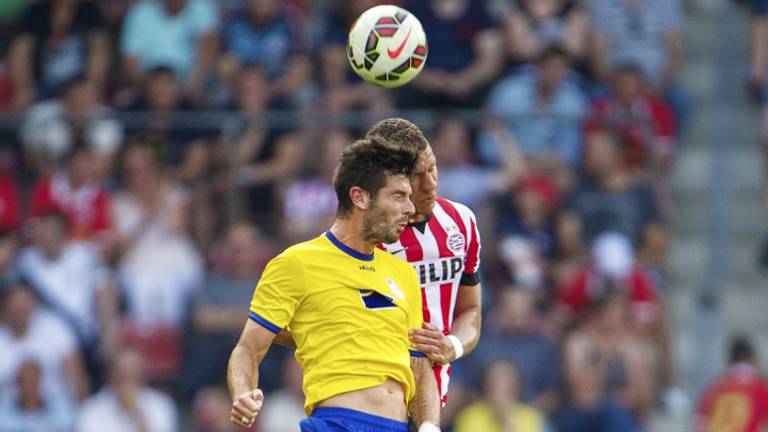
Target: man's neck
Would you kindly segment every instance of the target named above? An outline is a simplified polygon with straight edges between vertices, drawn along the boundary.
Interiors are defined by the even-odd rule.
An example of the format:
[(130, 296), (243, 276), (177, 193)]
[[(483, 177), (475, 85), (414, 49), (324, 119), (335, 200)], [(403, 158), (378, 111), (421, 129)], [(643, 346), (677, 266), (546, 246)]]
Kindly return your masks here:
[(362, 224), (349, 219), (336, 219), (333, 225), (329, 230), (338, 241), (353, 250), (362, 254), (369, 255), (373, 253), (375, 245), (364, 240), (361, 228)]
[(10, 327), (13, 334), (16, 339), (20, 339), (24, 337), (26, 334), (29, 327), (29, 323), (27, 320), (27, 322), (15, 324), (14, 326), (13, 323)]
[(413, 215), (409, 217), (408, 223), (412, 225), (420, 223), (429, 220), (431, 216), (431, 213), (414, 213)]

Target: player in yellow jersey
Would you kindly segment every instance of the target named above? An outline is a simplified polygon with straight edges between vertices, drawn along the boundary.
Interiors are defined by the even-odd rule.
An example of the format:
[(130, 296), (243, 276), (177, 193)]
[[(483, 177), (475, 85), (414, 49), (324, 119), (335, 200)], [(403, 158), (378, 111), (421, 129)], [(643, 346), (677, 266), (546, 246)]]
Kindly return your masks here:
[(301, 423), (302, 432), (407, 431), (408, 415), (422, 431), (439, 431), (439, 398), (430, 360), (423, 354), (410, 349), (407, 331), (420, 328), (422, 323), (420, 290), (415, 272), (409, 264), (375, 247), (378, 243), (389, 243), (397, 240), (414, 208), (409, 198), (411, 193), (409, 177), (418, 157), (414, 150), (375, 137), (356, 142), (343, 151), (333, 183), (339, 200), (336, 220), (330, 230), (316, 238), (290, 247), (269, 263), (253, 295), (248, 321), (229, 361), (228, 382), (233, 401), (230, 420), (242, 426), (251, 426), (265, 398), (258, 387), (258, 367), (277, 333), (286, 328), (290, 331), (297, 347), (296, 356), (304, 371), (305, 410), (310, 417)]

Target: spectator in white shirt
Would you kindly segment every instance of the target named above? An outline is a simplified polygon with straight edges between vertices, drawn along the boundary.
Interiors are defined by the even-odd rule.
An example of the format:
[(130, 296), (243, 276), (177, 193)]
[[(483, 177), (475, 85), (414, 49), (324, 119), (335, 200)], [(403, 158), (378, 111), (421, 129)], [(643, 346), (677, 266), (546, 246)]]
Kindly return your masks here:
[(20, 366), (16, 379), (15, 388), (11, 391), (5, 392), (0, 399), (0, 432), (65, 432), (71, 430), (74, 411), (62, 396), (51, 392), (44, 392), (42, 386), (42, 368), (35, 360), (28, 360)]
[(136, 351), (121, 351), (113, 357), (108, 385), (83, 403), (79, 413), (76, 432), (172, 432), (177, 430), (177, 416), (175, 404), (167, 395), (146, 386), (143, 375), (144, 361)]
[(13, 382), (23, 363), (31, 359), (40, 365), (42, 372), (42, 384), (49, 394), (54, 393), (61, 395), (71, 401), (84, 399), (89, 392), (89, 382), (84, 370), (82, 359), (75, 335), (59, 317), (39, 307), (35, 296), (30, 287), (20, 281), (6, 286), (0, 302), (3, 306), (4, 321), (0, 328), (0, 346), (2, 350), (0, 357), (0, 393), (13, 387)]
[(18, 264), (20, 274), (37, 292), (45, 304), (67, 322), (78, 335), (86, 348), (95, 347), (101, 335), (112, 334), (111, 325), (117, 313), (117, 298), (111, 282), (110, 272), (102, 261), (95, 245), (89, 242), (67, 240), (68, 229), (66, 216), (59, 213), (49, 213), (36, 219), (31, 228), (31, 245), (20, 252)]

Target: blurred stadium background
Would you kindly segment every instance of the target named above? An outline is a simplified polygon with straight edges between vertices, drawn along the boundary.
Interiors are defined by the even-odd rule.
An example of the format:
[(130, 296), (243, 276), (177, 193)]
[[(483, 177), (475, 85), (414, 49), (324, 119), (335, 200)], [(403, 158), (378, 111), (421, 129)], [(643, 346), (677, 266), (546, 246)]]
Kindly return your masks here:
[[(363, 83), (350, 72), (345, 55), (346, 31), (358, 13), (380, 2), (373, 0), (1, 0), (0, 5), (0, 415), (0, 432), (133, 431), (228, 431), (229, 398), (224, 387), (226, 361), (247, 315), (247, 304), (264, 264), (285, 245), (320, 234), (333, 218), (336, 202), (330, 182), (336, 154), (374, 121), (392, 115), (406, 116), (424, 129), (438, 157), (441, 195), (468, 204), (478, 215), (483, 244), (484, 327), (479, 347), (456, 364), (443, 431), (501, 431), (505, 420), (517, 431), (684, 431), (695, 427), (697, 403), (710, 382), (727, 369), (730, 336), (740, 333), (754, 345), (758, 369), (768, 356), (765, 270), (768, 265), (762, 107), (768, 67), (768, 2), (761, 0), (394, 0), (420, 18), (431, 44), (426, 68), (416, 82), (390, 92)], [(295, 432), (302, 414), (301, 373), (288, 350), (275, 346), (260, 370), (267, 401), (254, 429), (261, 432)], [(747, 431), (729, 419), (716, 431)], [(743, 337), (735, 351), (750, 351)]]

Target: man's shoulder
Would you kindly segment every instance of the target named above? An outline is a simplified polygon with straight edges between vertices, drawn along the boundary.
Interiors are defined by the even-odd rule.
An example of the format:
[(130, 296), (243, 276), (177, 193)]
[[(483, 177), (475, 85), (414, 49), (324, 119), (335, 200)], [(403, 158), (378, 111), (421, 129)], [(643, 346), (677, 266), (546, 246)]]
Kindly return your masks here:
[(328, 242), (323, 236), (319, 236), (312, 239), (298, 243), (288, 247), (270, 261), (275, 262), (281, 262), (286, 265), (299, 266), (304, 263), (313, 262), (318, 259), (326, 259), (330, 250)]
[(286, 248), (280, 255), (288, 257), (302, 256), (308, 254), (313, 254), (327, 250), (329, 245), (323, 235), (321, 235), (308, 240), (297, 243)]
[[(438, 205), (440, 209), (456, 222), (460, 222), (460, 226), (471, 220), (475, 220), (476, 218), (474, 213), (467, 205), (441, 197), (438, 197), (436, 201), (436, 208)], [(464, 227), (469, 230), (469, 226)]]
[(474, 215), (473, 211), (466, 205), (461, 203), (457, 201), (450, 200), (444, 197), (438, 196), (435, 202), (440, 205), (444, 209), (452, 209), (461, 213)]

